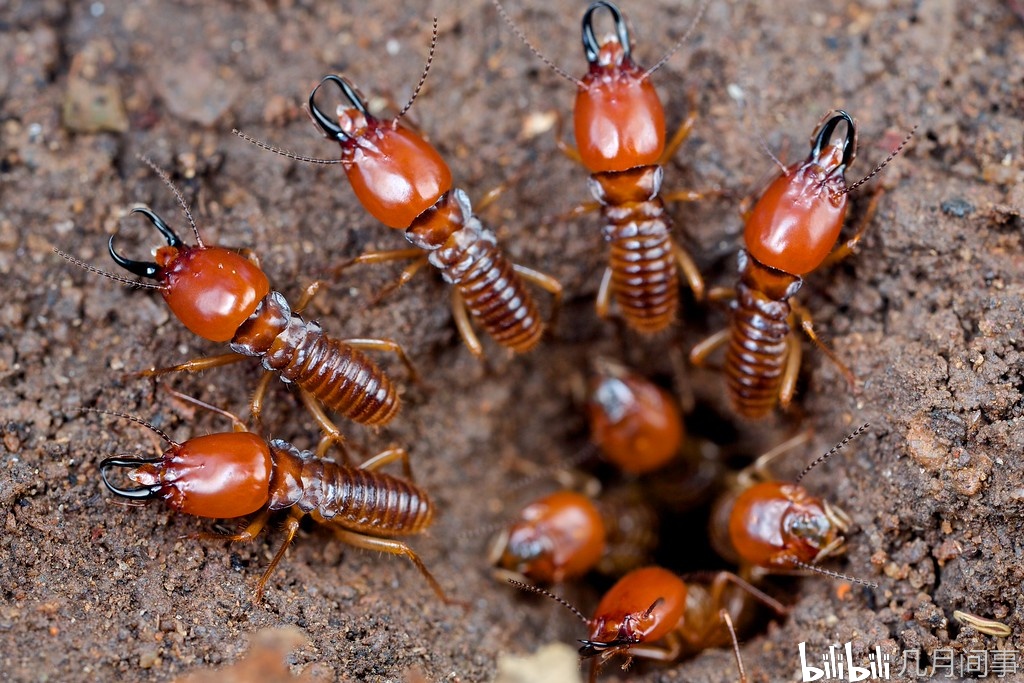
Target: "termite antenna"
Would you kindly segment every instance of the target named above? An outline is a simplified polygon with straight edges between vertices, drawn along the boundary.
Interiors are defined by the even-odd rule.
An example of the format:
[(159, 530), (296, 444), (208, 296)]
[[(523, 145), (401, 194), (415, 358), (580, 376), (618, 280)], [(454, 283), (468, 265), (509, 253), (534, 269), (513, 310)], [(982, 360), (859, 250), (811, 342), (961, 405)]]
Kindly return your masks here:
[(399, 121), (409, 110), (418, 96), (421, 90), (424, 85), (434, 57), (436, 45), (438, 38), (438, 18), (435, 16), (432, 23), (432, 36), (427, 59), (419, 81), (412, 94), (409, 100), (392, 121), (392, 128), (395, 129)]
[(826, 569), (818, 566), (802, 562), (796, 559), (792, 560), (793, 565), (801, 568), (805, 570), (831, 577), (836, 579), (849, 581), (875, 589), (879, 588), (878, 584), (869, 581)]
[(521, 29), (512, 20), (498, 0), (491, 0), (500, 16), (518, 38), (530, 49), (533, 54), (558, 75), (567, 80), (573, 83), (580, 88), (585, 88), (584, 83), (555, 64), (535, 46), (532, 43)]
[(869, 427), (871, 423), (865, 423), (848, 435), (828, 451), (817, 458), (804, 468), (804, 469), (795, 479), (794, 483), (799, 483), (810, 471), (833, 455), (839, 451)]
[(71, 263), (83, 269), (102, 276), (133, 287), (162, 290), (167, 288), (163, 285), (141, 282), (107, 272), (84, 262), (69, 254), (55, 247), (53, 251), (60, 256)]
[(163, 431), (139, 417), (124, 413), (99, 409), (88, 407), (83, 407), (78, 409), (83, 412), (91, 412), (125, 419), (145, 427), (152, 431), (173, 447), (177, 447), (180, 445), (172, 439)]
[(459, 532), (455, 537), (457, 541), (462, 541), (474, 539), (484, 535), (488, 535), (502, 530), (508, 525), (508, 521), (500, 521)]
[(542, 588), (525, 583), (512, 579), (508, 579), (509, 583), (522, 590), (535, 593), (551, 599), (557, 602), (568, 609), (584, 623), (588, 625), (591, 623), (577, 608), (564, 599)]
[(551, 477), (556, 473), (570, 470), (594, 457), (598, 451), (598, 447), (592, 443), (587, 443), (573, 455), (547, 466), (541, 467), (510, 484), (506, 490), (510, 492), (516, 492), (530, 485), (539, 480)]
[(731, 616), (726, 609), (722, 608), (719, 612), (719, 617), (725, 624), (730, 634), (734, 653), (738, 670), (740, 683), (747, 683), (747, 678), (741, 656), (738, 638)]
[(857, 188), (867, 182), (876, 175), (896, 157), (905, 147), (909, 143), (917, 129), (919, 125), (915, 124), (900, 144), (890, 153), (886, 159), (867, 175), (838, 193), (836, 194), (839, 196), (850, 193)]
[(205, 246), (201, 238), (196, 224), (194, 220), (189, 207), (180, 191), (172, 181), (167, 173), (153, 161), (144, 155), (138, 155), (139, 160), (149, 166), (163, 181), (173, 192), (192, 228), (197, 241), (197, 245), (201, 248)]
[(661, 59), (651, 67), (645, 71), (642, 79), (646, 79), (665, 64), (688, 40), (692, 36), (705, 13), (709, 5), (711, 0), (703, 0), (695, 16), (687, 29), (683, 35)]
[(658, 597), (649, 607), (642, 615), (643, 618), (648, 618), (652, 615), (654, 610), (660, 605), (665, 602), (664, 597)]
[(325, 165), (331, 165), (343, 163), (340, 159), (324, 159), (299, 155), (290, 151), (280, 148), (271, 145), (247, 134), (233, 127), (232, 132), (243, 140), (260, 148), (293, 160), (309, 163)]

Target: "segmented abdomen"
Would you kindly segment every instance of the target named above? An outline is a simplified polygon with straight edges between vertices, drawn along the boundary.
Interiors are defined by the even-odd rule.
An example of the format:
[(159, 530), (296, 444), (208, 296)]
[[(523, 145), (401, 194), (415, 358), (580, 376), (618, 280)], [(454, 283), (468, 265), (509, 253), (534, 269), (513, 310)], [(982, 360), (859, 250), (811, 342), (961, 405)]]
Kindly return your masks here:
[(232, 351), (250, 356), (260, 357), (265, 368), (278, 373), (284, 381), (294, 383), (315, 397), (326, 406), (352, 420), (367, 425), (382, 425), (391, 420), (398, 411), (400, 403), (396, 387), (374, 361), (360, 351), (323, 333), (318, 323), (305, 321), (291, 311), (282, 294), (270, 291), (250, 317), (239, 329), (231, 343)]
[(304, 494), (297, 504), (318, 522), (336, 524), (352, 531), (378, 536), (394, 536), (416, 534), (427, 528), (432, 520), (433, 508), (425, 492), (410, 482), (381, 472), (344, 466), (327, 460), (310, 459), (303, 462), (301, 480)]
[(789, 317), (791, 308), (786, 300), (778, 301), (771, 299), (740, 282), (737, 287), (736, 302), (733, 312), (729, 343), (725, 360), (725, 369), (731, 402), (738, 413), (748, 418), (760, 418), (769, 413), (777, 402), (787, 359), (787, 344), (790, 331)]
[(457, 288), (471, 316), (500, 344), (517, 352), (525, 352), (533, 348), (541, 339), (544, 327), (536, 305), (513, 266), (499, 249), (494, 233), (480, 227), (478, 223), (467, 223), (447, 241), (446, 245), (430, 254), (430, 262), (440, 269), (445, 280)]
[(601, 209), (606, 222), (603, 231), (604, 237), (610, 244), (609, 267), (611, 271), (611, 293), (628, 325), (639, 332), (654, 333), (665, 329), (675, 320), (678, 304), (679, 277), (670, 232), (671, 227), (661, 200), (656, 197), (650, 200), (621, 206), (606, 205)]

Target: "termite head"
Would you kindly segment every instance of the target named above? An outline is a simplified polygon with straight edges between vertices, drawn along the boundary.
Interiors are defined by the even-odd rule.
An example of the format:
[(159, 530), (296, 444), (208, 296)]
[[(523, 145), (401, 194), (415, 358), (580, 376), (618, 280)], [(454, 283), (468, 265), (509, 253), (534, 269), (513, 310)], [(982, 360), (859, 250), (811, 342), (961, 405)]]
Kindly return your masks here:
[[(817, 268), (833, 248), (840, 234), (847, 211), (847, 190), (844, 173), (856, 156), (857, 136), (854, 121), (846, 111), (837, 110), (821, 124), (811, 143), (811, 152), (804, 162), (792, 165), (766, 189), (751, 212), (745, 227), (744, 237), (749, 253), (762, 264), (792, 275), (801, 276)], [(836, 142), (832, 140), (840, 123), (845, 124), (845, 136)]]
[(753, 485), (738, 495), (733, 505), (729, 520), (729, 537), (740, 559), (753, 565), (768, 568), (793, 569), (803, 564), (814, 565), (829, 557), (843, 552), (850, 521), (846, 513), (820, 498), (811, 495), (803, 486), (771, 481)]
[(625, 575), (602, 598), (592, 619), (588, 638), (581, 641), (580, 656), (586, 658), (598, 656), (601, 663), (618, 654), (629, 656), (630, 649), (639, 644), (656, 642), (678, 627), (684, 613), (687, 591), (685, 582), (676, 575), (662, 568), (652, 566), (636, 570)]
[[(582, 21), (582, 42), (590, 71), (580, 80), (574, 111), (574, 126), (576, 141), (581, 159), (590, 173), (615, 172), (656, 163), (665, 149), (665, 115), (659, 96), (644, 71), (633, 62), (628, 28), (620, 10), (610, 2), (599, 0), (587, 8)], [(593, 16), (601, 8), (612, 14), (616, 32), (599, 43), (593, 27)]]
[(164, 299), (174, 314), (190, 331), (208, 340), (222, 342), (231, 340), (240, 326), (252, 313), (269, 290), (269, 279), (253, 262), (235, 252), (219, 247), (187, 246), (160, 217), (148, 208), (136, 208), (131, 213), (144, 215), (166, 240), (166, 245), (157, 249), (154, 262), (132, 260), (118, 253), (114, 245), (114, 235), (110, 238), (108, 246), (111, 257), (121, 267), (138, 276), (157, 280)]
[(582, 576), (595, 566), (604, 554), (606, 543), (606, 531), (600, 512), (589, 497), (567, 490), (553, 493), (526, 506), (519, 513), (514, 523), (496, 537), (491, 550), (492, 562), (503, 569), (516, 572), (534, 581), (549, 583), (573, 579)]
[[(194, 438), (180, 444), (170, 441), (170, 447), (160, 458), (110, 457), (100, 462), (100, 473), (105, 485), (113, 493), (133, 500), (164, 499), (173, 508), (183, 513), (210, 518), (232, 518), (244, 516), (259, 510), (268, 503), (272, 463), (270, 449), (264, 440), (249, 432), (228, 432)], [(123, 489), (112, 482), (109, 473), (113, 467), (128, 468), (127, 477), (140, 486)]]
[[(418, 216), (434, 205), (453, 184), (450, 170), (435, 148), (418, 134), (399, 124), (397, 118), (390, 122), (382, 122), (372, 115), (353, 87), (338, 75), (327, 75), (310, 94), (308, 104), (312, 119), (325, 135), (341, 144), (343, 166), (358, 200), (370, 214), (390, 228), (407, 229)], [(336, 117), (327, 116), (314, 102), (318, 92), (327, 82), (338, 88), (344, 101), (337, 107)]]

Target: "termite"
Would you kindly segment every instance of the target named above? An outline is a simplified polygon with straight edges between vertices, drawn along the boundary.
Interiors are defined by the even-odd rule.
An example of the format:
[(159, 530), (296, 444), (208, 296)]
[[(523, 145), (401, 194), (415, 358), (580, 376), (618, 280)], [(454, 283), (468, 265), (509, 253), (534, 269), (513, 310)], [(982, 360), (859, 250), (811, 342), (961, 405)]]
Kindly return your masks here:
[(682, 418), (676, 401), (670, 394), (645, 378), (613, 362), (601, 360), (595, 363), (590, 385), (590, 396), (587, 405), (592, 440), (608, 460), (626, 473), (641, 474), (659, 469), (680, 454), (685, 433)]
[[(151, 208), (134, 208), (131, 213), (144, 216), (159, 232), (167, 243), (156, 250), (155, 263), (129, 259), (116, 251), (112, 235), (107, 246), (114, 263), (137, 276), (156, 280), (158, 284), (142, 283), (101, 271), (56, 249), (59, 254), (76, 265), (119, 282), (159, 290), (173, 314), (194, 334), (213, 342), (229, 342), (232, 353), (191, 360), (178, 366), (143, 371), (139, 374), (146, 376), (182, 371), (197, 372), (252, 357), (260, 358), (264, 369), (297, 386), (304, 401), (326, 434), (318, 451), (321, 455), (330, 442), (341, 443), (344, 437), (321, 408), (320, 403), (354, 421), (371, 426), (385, 425), (399, 412), (400, 400), (396, 386), (361, 349), (387, 351), (396, 354), (414, 378), (416, 373), (401, 347), (390, 339), (361, 338), (341, 340), (325, 335), (318, 322), (306, 322), (291, 308), (283, 295), (270, 289), (269, 280), (253, 255), (247, 257), (226, 248), (204, 244), (186, 201), (164, 171), (147, 159), (143, 159), (173, 191), (195, 234), (196, 246), (187, 245)], [(267, 375), (253, 396), (251, 407), (254, 418), (258, 418), (271, 374)], [(318, 282), (308, 287), (297, 306), (300, 311), (316, 293)]]
[(560, 490), (537, 499), (518, 511), (514, 520), (495, 535), (490, 546), (489, 559), (500, 579), (514, 578), (520, 581), (550, 584), (577, 579), (594, 570), (607, 574), (620, 575), (647, 562), (657, 542), (657, 516), (634, 487), (620, 488), (603, 492), (597, 499), (576, 491)]
[[(666, 201), (695, 201), (704, 195), (687, 190), (660, 196), (664, 165), (691, 133), (697, 115), (693, 111), (667, 144), (664, 108), (650, 78), (691, 35), (706, 7), (705, 1), (687, 32), (663, 59), (646, 71), (633, 62), (628, 26), (616, 4), (601, 0), (590, 5), (582, 18), (582, 40), (589, 71), (582, 79), (575, 78), (548, 60), (510, 19), (497, 0), (492, 0), (502, 17), (525, 44), (554, 71), (577, 86), (574, 114), (575, 151), (559, 139), (560, 148), (590, 171), (589, 187), (596, 204), (581, 206), (581, 211), (599, 207), (603, 218), (602, 235), (610, 247), (609, 259), (598, 290), (595, 309), (600, 317), (607, 318), (613, 300), (628, 326), (642, 333), (657, 333), (669, 327), (678, 315), (680, 270), (697, 300), (704, 297), (704, 281), (693, 259), (672, 237), (672, 224), (665, 208)], [(608, 11), (614, 22), (615, 31), (599, 43), (592, 22), (599, 9)]]
[(796, 570), (806, 570), (875, 587), (872, 583), (820, 568), (820, 562), (845, 552), (845, 537), (851, 526), (850, 516), (839, 507), (820, 497), (812, 495), (800, 482), (814, 468), (839, 451), (870, 425), (864, 424), (806, 467), (792, 483), (776, 481), (767, 473), (767, 464), (781, 454), (807, 441), (809, 434), (803, 433), (764, 454), (737, 476), (733, 491), (726, 493), (716, 502), (711, 519), (711, 539), (722, 555), (754, 570), (756, 574), (790, 572)]
[[(690, 356), (693, 363), (701, 366), (711, 351), (728, 343), (724, 365), (731, 404), (740, 415), (752, 419), (765, 417), (777, 403), (785, 410), (794, 395), (801, 359), (800, 340), (792, 333), (798, 322), (810, 339), (835, 363), (852, 387), (856, 385), (852, 374), (815, 334), (810, 313), (793, 298), (803, 284), (803, 277), (827, 262), (834, 262), (850, 254), (866, 231), (880, 195), (874, 197), (855, 236), (834, 250), (846, 217), (848, 194), (878, 174), (909, 142), (913, 130), (891, 154), (868, 175), (847, 187), (844, 174), (856, 156), (857, 134), (854, 119), (846, 112), (838, 109), (824, 118), (811, 142), (811, 151), (805, 161), (782, 168), (781, 174), (764, 191), (746, 219), (744, 238), (746, 248), (739, 251), (739, 280), (734, 291), (725, 289), (713, 291), (712, 298), (731, 299), (731, 326), (693, 347)], [(846, 134), (837, 143), (832, 140), (841, 124)]]
[[(397, 286), (406, 283), (427, 262), (438, 269), (452, 289), (452, 309), (458, 331), (469, 350), (478, 357), (483, 357), (483, 347), (473, 328), (470, 317), (499, 344), (516, 352), (528, 352), (540, 341), (545, 327), (532, 296), (523, 284), (524, 279), (553, 294), (552, 318), (560, 306), (562, 287), (554, 277), (509, 261), (498, 245), (496, 236), (475, 216), (467, 192), (453, 186), (451, 171), (436, 149), (420, 135), (399, 123), (412, 105), (424, 83), (433, 58), (438, 26), (435, 18), (430, 52), (424, 72), (409, 102), (392, 121), (382, 121), (372, 115), (354, 87), (340, 75), (326, 75), (308, 97), (308, 107), (314, 121), (327, 138), (340, 143), (341, 160), (311, 159), (269, 146), (236, 130), (239, 136), (263, 148), (299, 161), (341, 164), (361, 205), (375, 218), (390, 228), (404, 230), (405, 237), (416, 248), (393, 251), (366, 253), (344, 265), (415, 259), (403, 272)], [(338, 106), (336, 119), (321, 111), (315, 100), (319, 91), (327, 83), (338, 88), (345, 102)]]
[(552, 598), (572, 611), (589, 629), (588, 638), (581, 640), (580, 657), (591, 660), (590, 683), (596, 681), (599, 668), (611, 658), (621, 656), (625, 658), (623, 670), (637, 657), (670, 663), (684, 656), (732, 643), (741, 671), (741, 680), (745, 681), (733, 623), (743, 619), (751, 598), (764, 603), (781, 616), (788, 612), (782, 604), (734, 574), (723, 571), (689, 581), (661, 567), (648, 566), (626, 574), (602, 597), (593, 618), (587, 619), (580, 611), (564, 600), (545, 590), (511, 580), (515, 586)]
[[(127, 419), (150, 429), (171, 446), (159, 457), (108, 457), (99, 464), (102, 481), (113, 494), (132, 500), (162, 499), (177, 512), (206, 518), (231, 519), (255, 515), (241, 533), (223, 538), (232, 541), (254, 540), (275, 512), (285, 512), (285, 538), (258, 583), (253, 595), (256, 603), (261, 601), (266, 583), (299, 529), (300, 520), (307, 515), (319, 524), (327, 525), (342, 542), (356, 547), (404, 556), (414, 564), (440, 599), (448, 604), (452, 602), (414, 550), (394, 537), (420, 534), (432, 523), (434, 508), (426, 492), (409, 480), (411, 472), (404, 448), (387, 449), (356, 467), (342, 465), (297, 448), (282, 440), (268, 441), (249, 431), (238, 417), (196, 399), (175, 393), (178, 397), (230, 418), (234, 431), (206, 435), (177, 443), (161, 430), (137, 417), (117, 412), (95, 411)], [(122, 488), (111, 480), (112, 468), (127, 468), (127, 477), (139, 486)], [(401, 459), (406, 479), (376, 471), (379, 467)]]

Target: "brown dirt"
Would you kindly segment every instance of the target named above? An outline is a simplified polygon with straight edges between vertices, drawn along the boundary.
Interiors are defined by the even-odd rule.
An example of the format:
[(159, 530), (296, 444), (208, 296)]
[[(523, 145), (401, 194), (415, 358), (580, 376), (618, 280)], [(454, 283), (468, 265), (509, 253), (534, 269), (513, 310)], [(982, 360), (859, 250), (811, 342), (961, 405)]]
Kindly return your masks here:
[[(553, 134), (523, 135), (528, 116), (570, 109), (573, 89), (530, 55), (485, 2), (388, 3), (14, 2), (0, 17), (2, 144), (0, 199), (0, 458), (0, 559), (0, 671), (6, 680), (167, 680), (241, 656), (249, 634), (269, 626), (294, 625), (309, 639), (292, 657), (293, 668), (342, 680), (399, 680), (418, 670), (429, 680), (479, 681), (492, 679), (498, 653), (526, 653), (549, 641), (581, 638), (579, 624), (555, 606), (529, 599), (489, 579), (479, 542), (456, 539), (457, 532), (502, 517), (516, 460), (549, 463), (574, 452), (586, 439), (572, 387), (587, 358), (599, 353), (624, 358), (651, 376), (672, 378), (671, 349), (687, 349), (723, 323), (722, 312), (691, 303), (673, 335), (642, 341), (595, 320), (591, 309), (602, 257), (596, 217), (541, 223), (587, 198), (582, 170), (556, 151)], [(836, 582), (816, 579), (772, 582), (795, 605), (791, 617), (752, 634), (742, 653), (756, 680), (793, 680), (800, 640), (813, 652), (851, 639), (860, 654), (879, 644), (892, 655), (906, 648), (996, 649), (997, 643), (951, 621), (954, 608), (999, 619), (1019, 634), (1024, 623), (1021, 516), (1024, 497), (1021, 306), (1024, 106), (1024, 30), (1011, 5), (994, 2), (714, 2), (694, 39), (654, 76), (673, 125), (683, 117), (691, 91), (701, 114), (694, 134), (667, 169), (666, 188), (723, 187), (727, 197), (672, 208), (681, 231), (711, 283), (730, 284), (740, 226), (737, 206), (772, 167), (756, 140), (799, 157), (819, 116), (840, 105), (858, 117), (862, 147), (853, 173), (866, 174), (914, 123), (920, 125), (912, 147), (871, 184), (888, 189), (859, 255), (809, 278), (802, 296), (826, 337), (861, 381), (855, 395), (820, 353), (808, 350), (804, 384), (794, 412), (754, 426), (730, 418), (717, 373), (687, 371), (698, 416), (693, 430), (749, 458), (801, 427), (814, 427), (819, 450), (865, 420), (872, 430), (808, 483), (850, 511), (859, 529), (838, 569), (882, 585), (838, 599)], [(279, 537), (273, 533), (241, 548), (187, 537), (211, 525), (163, 508), (119, 506), (101, 486), (96, 463), (107, 453), (156, 452), (155, 440), (131, 424), (77, 412), (83, 405), (125, 411), (153, 420), (178, 439), (226, 427), (217, 417), (191, 412), (125, 372), (220, 351), (188, 335), (153, 294), (122, 287), (70, 265), (52, 253), (54, 245), (106, 269), (105, 240), (116, 231), (129, 254), (152, 243), (149, 227), (124, 217), (135, 203), (148, 203), (179, 227), (184, 224), (168, 191), (135, 156), (143, 154), (175, 172), (208, 242), (255, 249), (278, 288), (291, 298), (328, 266), (368, 248), (405, 244), (364, 214), (337, 169), (289, 162), (236, 139), (232, 126), (302, 153), (331, 157), (337, 150), (318, 139), (299, 107), (324, 72), (343, 72), (368, 92), (403, 102), (417, 81), (426, 50), (431, 10), (442, 18), (439, 46), (430, 79), (412, 112), (474, 198), (509, 178), (511, 189), (485, 215), (516, 260), (554, 274), (566, 284), (569, 302), (558, 336), (530, 356), (511, 359), (490, 345), (488, 369), (473, 360), (454, 335), (441, 281), (423, 276), (374, 309), (367, 297), (395, 275), (387, 266), (353, 271), (314, 306), (325, 327), (342, 336), (390, 335), (405, 345), (429, 383), (407, 388), (404, 413), (381, 433), (344, 426), (368, 451), (395, 442), (410, 446), (418, 479), (435, 496), (441, 515), (431, 535), (413, 542), (447, 588), (473, 605), (467, 613), (443, 607), (405, 561), (344, 548), (322, 530), (303, 531), (269, 585), (264, 606), (251, 606), (247, 595)], [(580, 72), (579, 2), (512, 4), (509, 11), (555, 63)], [(693, 3), (628, 3), (639, 61), (651, 64), (686, 29)], [(240, 412), (258, 373), (247, 363), (167, 383)], [(715, 651), (677, 666), (638, 666), (630, 680), (719, 681), (736, 678), (728, 651)], [(309, 447), (316, 429), (295, 398), (277, 388), (267, 409), (271, 433)], [(702, 539), (665, 527), (667, 547), (704, 547)], [(565, 589), (586, 611), (596, 603), (593, 587)], [(854, 221), (866, 205), (867, 189), (855, 198)], [(794, 471), (816, 451), (786, 461)], [(1024, 647), (1018, 634), (1001, 646)]]

